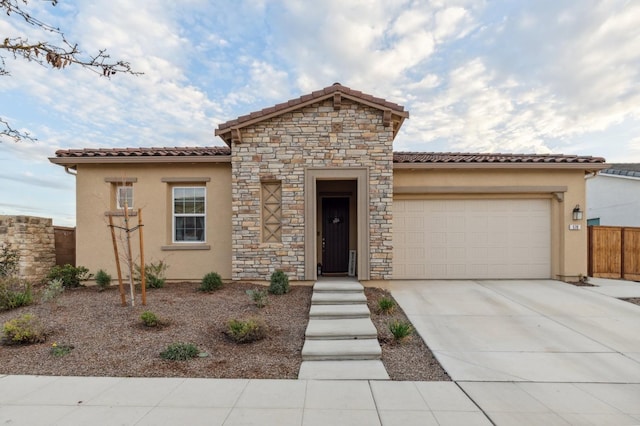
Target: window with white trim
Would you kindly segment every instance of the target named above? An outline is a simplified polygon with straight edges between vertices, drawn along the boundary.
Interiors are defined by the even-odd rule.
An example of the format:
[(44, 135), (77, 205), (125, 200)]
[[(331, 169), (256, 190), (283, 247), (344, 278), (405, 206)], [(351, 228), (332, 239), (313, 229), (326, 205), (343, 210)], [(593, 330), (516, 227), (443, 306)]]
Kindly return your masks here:
[(125, 203), (128, 209), (132, 209), (134, 204), (133, 203), (133, 185), (120, 185), (116, 187), (116, 205), (117, 209), (125, 209)]
[(172, 190), (173, 238), (173, 242), (191, 242), (200, 243), (205, 242), (206, 228), (206, 202), (205, 198), (206, 191), (206, 187), (174, 187)]

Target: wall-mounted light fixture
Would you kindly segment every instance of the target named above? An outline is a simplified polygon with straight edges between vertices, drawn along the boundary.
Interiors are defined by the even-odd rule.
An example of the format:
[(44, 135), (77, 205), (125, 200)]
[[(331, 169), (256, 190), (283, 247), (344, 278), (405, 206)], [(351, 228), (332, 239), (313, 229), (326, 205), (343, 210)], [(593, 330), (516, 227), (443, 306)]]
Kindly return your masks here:
[(579, 204), (577, 204), (574, 208), (572, 212), (572, 216), (574, 221), (577, 221), (582, 220), (583, 216), (583, 212), (581, 209)]

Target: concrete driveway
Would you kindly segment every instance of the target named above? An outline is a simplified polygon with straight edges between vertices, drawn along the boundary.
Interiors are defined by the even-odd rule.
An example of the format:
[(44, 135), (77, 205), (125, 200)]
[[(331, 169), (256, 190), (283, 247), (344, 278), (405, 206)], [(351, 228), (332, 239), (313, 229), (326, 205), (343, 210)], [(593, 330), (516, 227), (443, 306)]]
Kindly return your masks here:
[(587, 289), (552, 280), (509, 280), (455, 281), (432, 280), (428, 281), (393, 281), (391, 292), (442, 365), (454, 381), (610, 383), (640, 383), (640, 307)]

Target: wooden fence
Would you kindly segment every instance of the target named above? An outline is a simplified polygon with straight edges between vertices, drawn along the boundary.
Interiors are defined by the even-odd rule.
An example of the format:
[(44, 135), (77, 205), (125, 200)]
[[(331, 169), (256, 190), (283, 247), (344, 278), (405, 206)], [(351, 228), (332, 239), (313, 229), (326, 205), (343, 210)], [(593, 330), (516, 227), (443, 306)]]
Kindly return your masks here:
[(595, 277), (640, 281), (640, 228), (632, 227), (588, 226), (588, 275)]
[(61, 265), (70, 264), (76, 267), (76, 251), (75, 228), (68, 227), (54, 226), (55, 245), (56, 265)]

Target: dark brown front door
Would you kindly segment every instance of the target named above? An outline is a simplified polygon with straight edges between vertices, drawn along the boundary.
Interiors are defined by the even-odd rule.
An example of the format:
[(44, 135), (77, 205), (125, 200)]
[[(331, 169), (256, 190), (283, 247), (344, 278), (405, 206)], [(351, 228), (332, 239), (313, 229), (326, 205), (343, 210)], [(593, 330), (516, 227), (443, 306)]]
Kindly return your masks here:
[(323, 260), (322, 265), (323, 272), (332, 273), (338, 273), (347, 272), (348, 268), (349, 225), (349, 198), (344, 197), (340, 198), (323, 198), (322, 201), (323, 238), (322, 242)]

